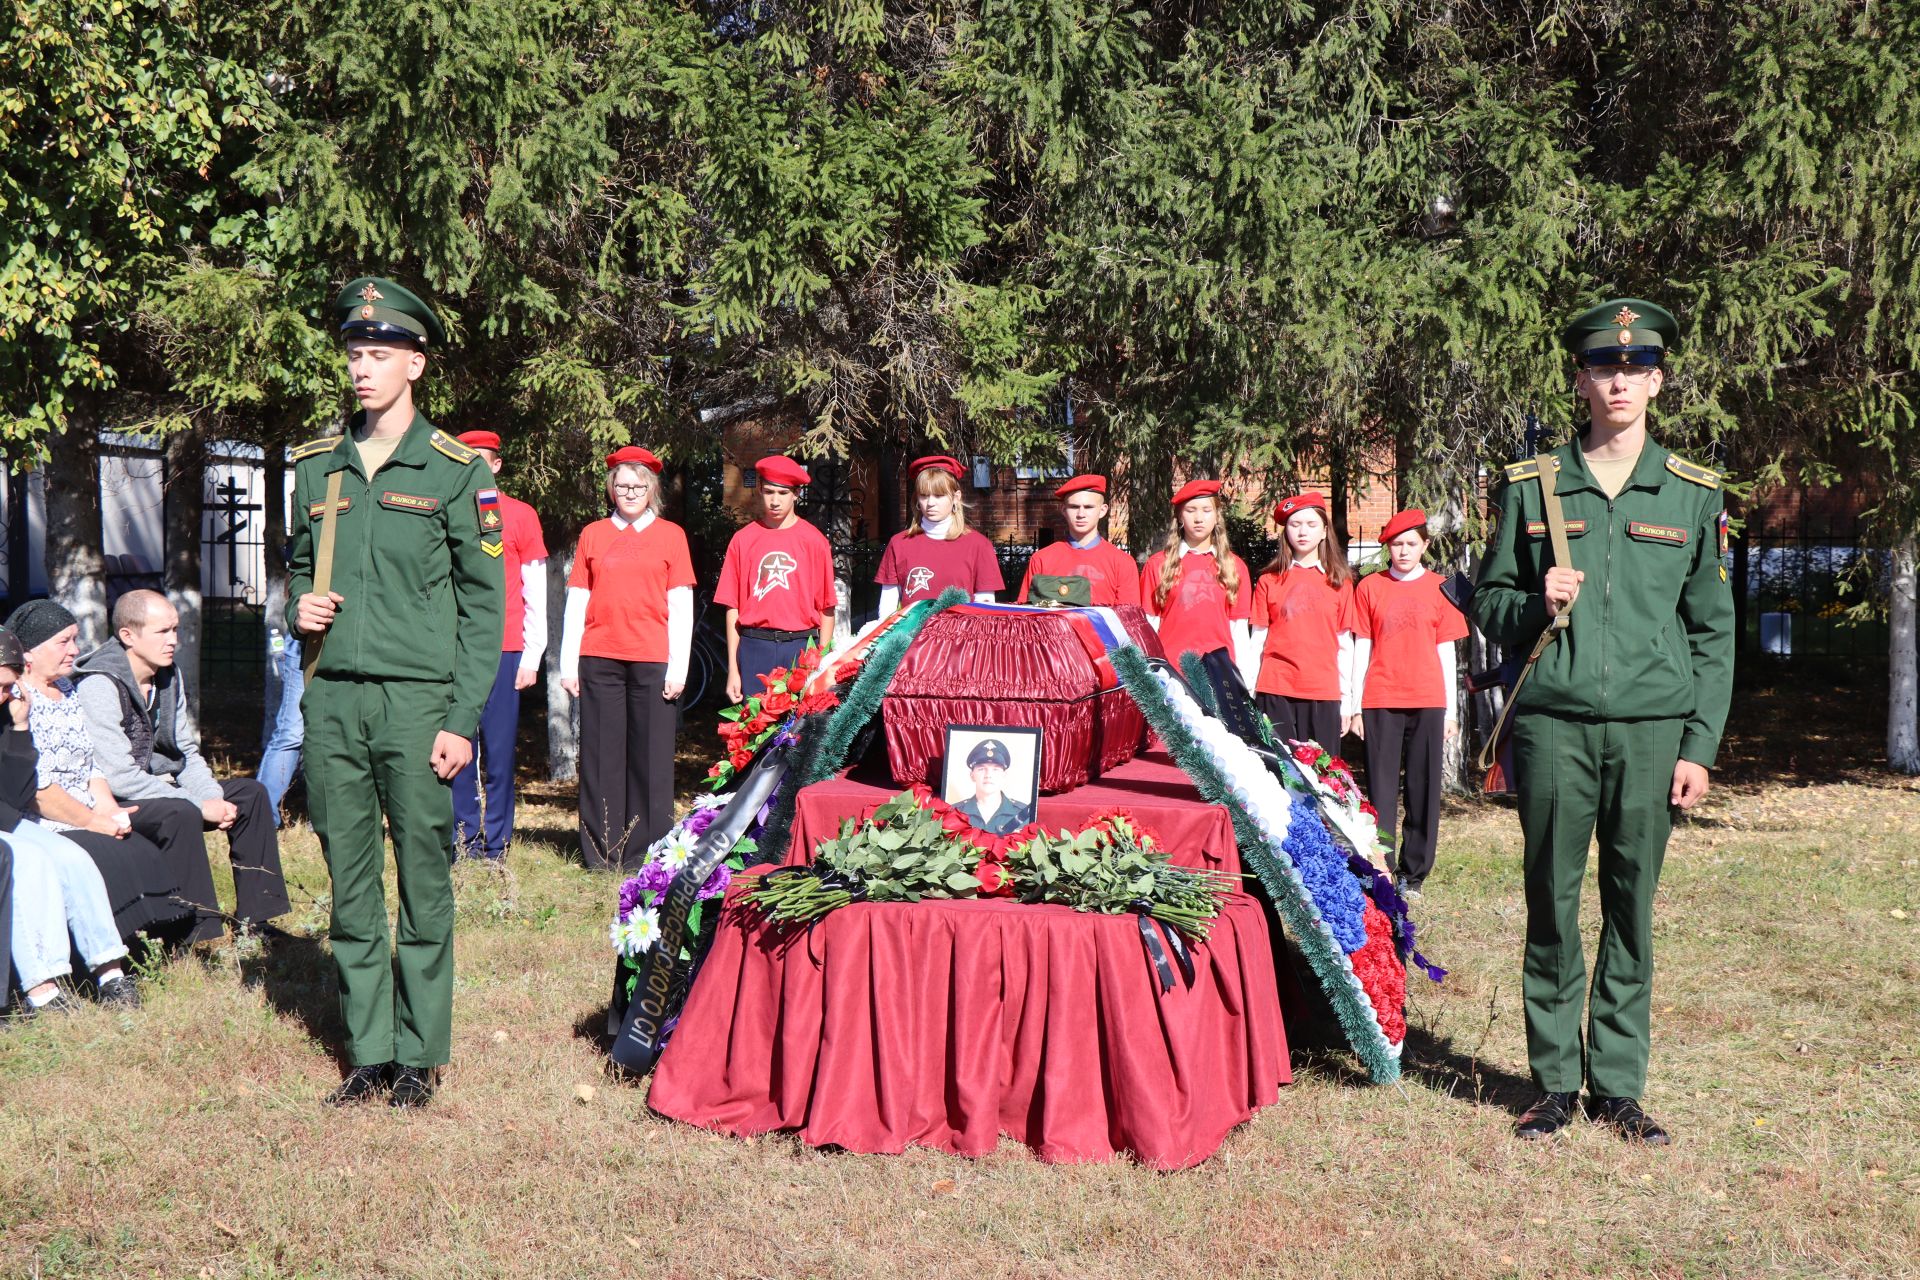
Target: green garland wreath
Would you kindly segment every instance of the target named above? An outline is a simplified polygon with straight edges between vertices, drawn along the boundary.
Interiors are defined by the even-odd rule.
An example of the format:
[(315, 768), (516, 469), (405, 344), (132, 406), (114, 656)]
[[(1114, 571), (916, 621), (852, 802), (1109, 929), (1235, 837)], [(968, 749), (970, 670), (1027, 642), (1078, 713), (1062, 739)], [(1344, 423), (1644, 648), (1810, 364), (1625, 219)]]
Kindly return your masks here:
[(1392, 1053), (1376, 1017), (1355, 988), (1350, 966), (1325, 928), (1315, 918), (1313, 908), (1289, 869), (1279, 865), (1256, 826), (1235, 799), (1228, 781), (1181, 721), (1139, 649), (1126, 646), (1111, 653), (1114, 668), (1146, 720), (1205, 799), (1228, 810), (1243, 859), (1253, 869), (1321, 984), (1349, 1042), (1374, 1082), (1387, 1083), (1399, 1078), (1400, 1060)]

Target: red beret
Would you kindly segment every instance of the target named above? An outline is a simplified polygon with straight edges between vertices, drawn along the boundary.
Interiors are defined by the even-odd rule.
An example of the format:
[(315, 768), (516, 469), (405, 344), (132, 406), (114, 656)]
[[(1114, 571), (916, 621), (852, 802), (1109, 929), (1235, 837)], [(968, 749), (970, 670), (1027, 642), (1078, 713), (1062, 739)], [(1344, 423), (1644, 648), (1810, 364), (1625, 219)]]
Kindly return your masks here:
[(922, 471), (932, 469), (944, 471), (956, 479), (962, 478), (965, 473), (959, 461), (951, 456), (943, 455), (931, 455), (915, 459), (909, 466), (909, 478), (916, 476)]
[(805, 469), (791, 459), (784, 456), (769, 456), (755, 463), (753, 467), (763, 481), (770, 484), (787, 487), (797, 487), (810, 483), (810, 475)]
[(1189, 501), (1201, 497), (1219, 495), (1223, 487), (1221, 482), (1216, 480), (1193, 480), (1188, 482), (1174, 493), (1171, 504), (1177, 509)]
[(1091, 474), (1084, 474), (1075, 476), (1058, 487), (1054, 492), (1055, 499), (1062, 499), (1076, 492), (1087, 491), (1105, 495), (1108, 491), (1108, 483), (1105, 476)]
[(642, 465), (657, 474), (663, 470), (663, 464), (659, 458), (646, 448), (635, 445), (627, 445), (606, 456), (606, 466), (610, 470), (623, 465)]
[(1273, 517), (1276, 523), (1284, 525), (1292, 514), (1309, 509), (1319, 509), (1324, 515), (1329, 511), (1325, 496), (1316, 492), (1309, 492), (1288, 497), (1277, 503), (1273, 509)]
[(482, 430), (474, 430), (459, 434), (456, 438), (458, 442), (471, 448), (486, 449), (496, 452), (501, 451), (501, 441), (498, 433)]
[(1388, 543), (1401, 534), (1414, 529), (1423, 527), (1427, 522), (1427, 515), (1422, 509), (1406, 509), (1393, 516), (1382, 529), (1380, 540), (1382, 544)]

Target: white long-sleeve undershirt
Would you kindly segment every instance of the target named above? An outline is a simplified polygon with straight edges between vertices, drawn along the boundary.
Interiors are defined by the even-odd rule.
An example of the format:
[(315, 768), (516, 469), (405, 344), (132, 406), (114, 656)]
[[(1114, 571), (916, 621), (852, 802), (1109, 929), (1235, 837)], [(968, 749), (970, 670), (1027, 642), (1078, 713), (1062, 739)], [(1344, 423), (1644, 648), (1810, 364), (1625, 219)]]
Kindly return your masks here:
[[(1458, 684), (1456, 660), (1456, 641), (1440, 641), (1436, 647), (1436, 654), (1446, 694), (1445, 717), (1446, 721), (1456, 721), (1458, 716)], [(1350, 709), (1343, 707), (1343, 714), (1350, 715), (1359, 713), (1364, 692), (1367, 669), (1370, 662), (1372, 645), (1368, 638), (1355, 638), (1353, 659), (1354, 675)]]
[(521, 564), (521, 587), (523, 605), (522, 651), (519, 666), (521, 670), (538, 670), (548, 642), (547, 614), (547, 561), (543, 558)]

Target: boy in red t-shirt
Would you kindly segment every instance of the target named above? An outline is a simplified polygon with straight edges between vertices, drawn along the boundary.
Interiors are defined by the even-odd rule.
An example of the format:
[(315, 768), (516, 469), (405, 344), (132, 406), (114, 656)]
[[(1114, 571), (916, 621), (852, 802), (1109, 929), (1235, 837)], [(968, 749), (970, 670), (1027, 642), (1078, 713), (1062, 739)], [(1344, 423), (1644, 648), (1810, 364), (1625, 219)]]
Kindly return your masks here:
[(1401, 892), (1416, 899), (1434, 861), (1442, 783), (1443, 743), (1457, 734), (1457, 689), (1455, 643), (1469, 634), (1465, 617), (1441, 592), (1440, 578), (1420, 565), (1428, 543), (1425, 512), (1413, 509), (1397, 513), (1381, 532), (1391, 560), (1388, 570), (1365, 577), (1355, 591), (1353, 619), (1356, 638), (1355, 671), (1361, 709), (1358, 729), (1365, 743), (1369, 797), (1379, 815), (1379, 830), (1390, 838), (1395, 833), (1404, 763), (1406, 819), (1394, 857)]
[[(496, 490), (479, 494), (483, 533), (492, 521), (502, 532), (500, 547), (506, 591), (505, 625), (500, 664), (475, 737), (475, 757), (453, 780), (454, 856), (504, 858), (514, 830), (514, 759), (521, 691), (531, 686), (538, 674), (547, 641), (547, 550), (539, 517), (531, 505)], [(497, 478), (502, 468), (500, 435), (478, 429), (461, 434), (458, 440), (476, 451)]]
[(797, 489), (811, 480), (807, 471), (787, 457), (769, 456), (754, 464), (760, 480), (761, 518), (735, 533), (726, 552), (714, 601), (727, 609), (728, 697), (735, 704), (761, 689), (758, 677), (791, 666), (808, 641), (817, 638), (822, 651), (831, 647), (837, 600), (831, 547), (822, 533), (796, 514)]
[(1108, 512), (1108, 482), (1105, 476), (1087, 474), (1074, 477), (1057, 488), (1054, 496), (1061, 501), (1068, 537), (1038, 549), (1030, 560), (1017, 597), (1017, 603), (1046, 603), (1028, 599), (1036, 575), (1086, 578), (1092, 606), (1140, 605), (1139, 569), (1133, 557), (1101, 536), (1100, 524)]

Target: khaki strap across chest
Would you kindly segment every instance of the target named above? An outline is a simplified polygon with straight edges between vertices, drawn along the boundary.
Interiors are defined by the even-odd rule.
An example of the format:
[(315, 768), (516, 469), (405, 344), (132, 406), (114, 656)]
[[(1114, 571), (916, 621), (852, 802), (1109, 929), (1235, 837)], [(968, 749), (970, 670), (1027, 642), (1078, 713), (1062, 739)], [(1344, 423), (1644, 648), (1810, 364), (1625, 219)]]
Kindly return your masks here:
[[(345, 472), (343, 467), (329, 473), (315, 559), (312, 593), (324, 596), (331, 590), (339, 501)], [(326, 636), (324, 632), (311, 640), (305, 653), (303, 674), (308, 683), (312, 680)]]
[[(1538, 661), (1561, 633), (1570, 625), (1571, 602), (1554, 615), (1538, 637), (1519, 675), (1508, 692), (1493, 730), (1482, 747), (1476, 763), (1483, 773), (1493, 768), (1497, 759), (1499, 744), (1513, 713), (1521, 692)], [(1555, 567), (1572, 568), (1572, 559), (1563, 509), (1557, 490), (1558, 469), (1550, 459), (1543, 459), (1536, 470)]]

